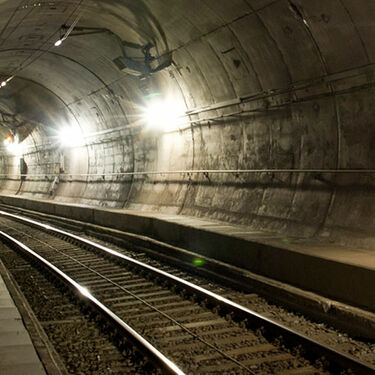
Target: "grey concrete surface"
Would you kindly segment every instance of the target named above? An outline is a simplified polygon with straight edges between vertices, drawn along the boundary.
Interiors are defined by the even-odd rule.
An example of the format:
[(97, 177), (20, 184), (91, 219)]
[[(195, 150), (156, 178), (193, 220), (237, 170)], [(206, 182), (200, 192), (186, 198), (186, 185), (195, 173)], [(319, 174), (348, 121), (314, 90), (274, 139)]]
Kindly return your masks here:
[[(152, 171), (254, 169), (375, 169), (374, 146), (375, 23), (375, 2), (371, 0), (119, 0), (34, 2), (2, 0), (0, 4), (0, 81), (14, 76), (0, 91), (0, 138), (13, 131), (23, 146), (14, 156), (7, 148), (0, 149), (0, 192), (24, 197), (117, 209), (126, 209), (132, 212), (172, 215), (174, 223), (189, 217), (213, 220), (245, 227), (244, 231), (273, 233), (281, 238), (303, 238), (314, 243), (324, 241), (334, 248), (342, 246), (373, 252), (375, 227), (374, 173), (343, 174), (319, 173), (194, 174), (178, 173), (173, 175), (119, 176), (111, 173)], [(123, 54), (120, 40), (141, 45), (152, 44), (151, 54), (158, 59), (171, 54), (173, 63), (169, 66), (143, 80), (120, 70), (112, 61)], [(177, 120), (168, 128), (149, 130), (142, 116), (145, 107), (154, 99), (163, 100), (170, 97), (192, 113), (181, 123)], [(102, 28), (108, 32), (80, 35), (74, 30), (59, 48), (53, 43), (65, 33), (59, 27), (76, 22), (79, 28)], [(71, 146), (81, 131), (86, 137), (77, 147), (61, 147), (58, 138), (59, 129), (67, 126), (74, 127)], [(27, 178), (21, 181), (18, 176), (20, 156), (28, 165)], [(322, 247), (318, 252), (331, 257), (332, 247)], [(366, 252), (358, 251), (353, 258), (364, 259)], [(175, 109), (173, 103), (163, 110), (167, 115)], [(271, 267), (267, 258), (261, 258), (263, 268)], [(159, 233), (170, 230), (160, 223)], [(80, 210), (82, 218), (89, 212)], [(67, 174), (55, 173), (61, 169)]]
[(46, 373), (37, 355), (28, 333), (22, 321), (22, 319), (7, 289), (3, 280), (0, 275), (0, 373), (3, 375), (23, 374), (38, 375), (45, 375)]

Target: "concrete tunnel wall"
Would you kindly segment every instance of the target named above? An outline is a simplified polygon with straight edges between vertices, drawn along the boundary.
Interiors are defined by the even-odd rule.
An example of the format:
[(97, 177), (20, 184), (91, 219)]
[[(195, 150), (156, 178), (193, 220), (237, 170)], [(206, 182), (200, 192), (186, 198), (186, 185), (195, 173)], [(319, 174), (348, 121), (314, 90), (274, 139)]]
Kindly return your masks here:
[[(189, 110), (196, 110), (196, 114), (189, 116), (190, 124), (175, 127), (165, 132), (152, 131), (143, 126), (140, 116), (145, 100), (144, 82), (118, 70), (112, 60), (120, 55), (119, 43), (112, 34), (106, 33), (68, 38), (60, 48), (51, 48), (19, 73), (0, 93), (0, 107), (30, 123), (23, 130), (22, 136), (29, 177), (24, 181), (8, 176), (0, 183), (1, 193), (110, 207), (206, 217), (250, 226), (250, 230), (282, 233), (286, 236), (322, 236), (341, 243), (372, 247), (375, 224), (374, 174), (263, 173), (239, 175), (234, 174), (121, 176), (107, 174), (119, 172), (188, 170), (193, 169), (341, 169), (375, 169), (374, 147), (375, 143), (374, 69), (375, 51), (375, 3), (370, 0), (203, 0), (147, 0), (127, 1), (112, 0), (86, 4), (78, 26), (107, 28), (124, 40), (139, 44), (154, 43), (159, 54), (172, 53), (172, 65), (151, 77), (146, 91), (177, 99)], [(30, 22), (18, 28), (6, 41), (10, 45), (1, 50), (0, 70), (6, 76), (10, 66), (36, 49), (30, 41), (30, 34), (43, 35), (43, 30), (36, 31), (39, 20), (44, 16), (45, 30), (64, 23), (73, 3), (56, 2), (55, 6), (30, 15)], [(89, 135), (84, 146), (64, 149), (57, 147), (55, 137), (61, 124), (69, 124)], [(3, 150), (0, 162), (0, 174), (18, 173), (19, 157), (10, 156)], [(0, 21), (3, 26), (14, 9), (13, 1), (7, 0), (0, 3)], [(43, 176), (54, 173), (62, 161), (67, 177), (56, 179)], [(28, 44), (24, 45), (20, 35), (26, 35)], [(216, 103), (215, 109), (206, 109)]]

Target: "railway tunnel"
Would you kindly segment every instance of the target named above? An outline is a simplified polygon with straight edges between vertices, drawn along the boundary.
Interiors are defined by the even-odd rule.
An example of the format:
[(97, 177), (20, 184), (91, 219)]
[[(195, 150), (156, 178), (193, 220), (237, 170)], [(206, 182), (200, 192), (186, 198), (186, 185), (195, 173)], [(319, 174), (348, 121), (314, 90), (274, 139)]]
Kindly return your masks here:
[(97, 1), (79, 0), (59, 1), (1, 0), (0, 5), (0, 139), (4, 140), (0, 150), (0, 200), (2, 204), (146, 237), (184, 252), (187, 262), (198, 268), (212, 263), (225, 275), (240, 273), (247, 284), (282, 303), (352, 331), (356, 328), (366, 336), (375, 338), (374, 252), (375, 206), (374, 118), (375, 3), (370, 0), (120, 0)]

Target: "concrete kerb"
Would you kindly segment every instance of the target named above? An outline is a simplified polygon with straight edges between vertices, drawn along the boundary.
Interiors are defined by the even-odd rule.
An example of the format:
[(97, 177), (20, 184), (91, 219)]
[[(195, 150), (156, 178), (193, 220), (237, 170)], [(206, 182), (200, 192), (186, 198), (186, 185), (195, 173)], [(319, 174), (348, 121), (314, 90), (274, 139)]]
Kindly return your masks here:
[(139, 234), (143, 234), (152, 232), (152, 218), (142, 216), (138, 215), (130, 215), (126, 213), (116, 212), (112, 210), (106, 210), (95, 208), (93, 211), (93, 224), (105, 226), (120, 230), (123, 230)]

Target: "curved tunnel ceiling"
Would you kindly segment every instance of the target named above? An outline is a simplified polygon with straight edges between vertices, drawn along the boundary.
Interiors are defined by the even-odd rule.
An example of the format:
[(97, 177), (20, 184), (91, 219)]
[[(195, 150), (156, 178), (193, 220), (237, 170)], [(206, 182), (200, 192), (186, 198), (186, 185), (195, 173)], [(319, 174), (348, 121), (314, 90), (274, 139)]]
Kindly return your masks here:
[[(163, 0), (51, 1), (45, 2), (2, 0), (0, 4), (0, 80), (12, 78), (0, 91), (1, 136), (13, 131), (26, 146), (21, 153), (28, 165), (28, 179), (21, 184), (13, 178), (2, 182), (2, 192), (6, 193), (106, 206), (213, 218), (247, 225), (254, 229), (306, 236), (330, 236), (332, 240), (368, 246), (373, 243), (372, 233), (375, 226), (374, 174), (375, 160), (373, 156), (375, 141), (374, 113), (375, 3), (371, 0)], [(150, 55), (166, 63), (161, 69), (141, 77), (119, 69), (114, 60), (126, 53), (141, 53), (135, 46), (148, 46)], [(148, 129), (141, 112), (154, 99), (172, 98), (174, 103), (163, 109), (166, 117), (178, 105), (184, 121), (158, 131)], [(86, 138), (83, 144), (67, 149), (57, 146), (55, 133), (67, 125), (74, 127)], [(18, 160), (2, 150), (2, 173), (8, 176), (18, 173)], [(180, 173), (143, 176), (131, 173), (146, 171), (186, 171)], [(240, 170), (271, 170), (268, 172), (240, 174)], [(192, 170), (214, 170), (222, 173), (187, 173)], [(331, 173), (308, 173), (308, 169), (327, 170)], [(358, 173), (334, 173), (343, 169), (355, 169)], [(53, 44), (65, 35), (67, 39), (57, 48)], [(277, 170), (301, 170), (297, 174)]]

